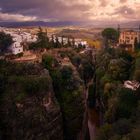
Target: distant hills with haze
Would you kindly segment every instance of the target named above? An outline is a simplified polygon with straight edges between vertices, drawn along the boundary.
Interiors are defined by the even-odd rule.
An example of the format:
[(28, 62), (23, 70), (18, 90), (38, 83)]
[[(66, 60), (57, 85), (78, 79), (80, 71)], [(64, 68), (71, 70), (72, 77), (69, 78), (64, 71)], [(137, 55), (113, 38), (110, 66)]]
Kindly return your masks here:
[[(71, 26), (82, 26), (87, 27), (85, 26), (90, 27), (100, 28), (111, 27), (115, 27), (119, 24), (115, 22), (116, 23), (106, 23), (98, 22), (98, 21), (90, 23), (82, 22), (66, 21), (49, 22), (39, 21), (32, 21), (30, 22), (0, 22), (0, 26), (5, 27), (14, 27), (12, 28), (21, 27), (32, 27), (41, 26), (56, 27)], [(140, 21), (133, 21), (125, 23), (120, 23), (120, 26), (123, 28), (138, 28), (140, 24)]]

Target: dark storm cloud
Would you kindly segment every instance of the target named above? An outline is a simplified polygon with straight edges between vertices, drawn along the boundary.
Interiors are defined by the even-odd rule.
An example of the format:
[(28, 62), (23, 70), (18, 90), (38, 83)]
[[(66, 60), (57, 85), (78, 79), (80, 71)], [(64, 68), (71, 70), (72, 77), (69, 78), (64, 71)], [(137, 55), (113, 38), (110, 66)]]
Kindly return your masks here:
[[(90, 9), (92, 7), (83, 3), (73, 4), (75, 5), (67, 4), (66, 6), (65, 1), (59, 0), (0, 0), (0, 7), (2, 8), (2, 12), (4, 13), (21, 14), (28, 16), (36, 16), (39, 18), (49, 18), (56, 19), (58, 18), (62, 20), (65, 20), (79, 17), (81, 13)], [(70, 3), (75, 1), (73, 0), (72, 0), (68, 2), (70, 2)]]
[(127, 20), (131, 20), (132, 17), (136, 17), (138, 20), (140, 11), (139, 8), (140, 3), (138, 2), (133, 4), (132, 6), (130, 0), (113, 0), (115, 1), (109, 0), (0, 0), (0, 21), (36, 21), (40, 20), (45, 21), (82, 21), (91, 22), (99, 20), (105, 22), (103, 21), (108, 21), (108, 19), (112, 16), (116, 17), (118, 14), (120, 18), (123, 17), (122, 19)]

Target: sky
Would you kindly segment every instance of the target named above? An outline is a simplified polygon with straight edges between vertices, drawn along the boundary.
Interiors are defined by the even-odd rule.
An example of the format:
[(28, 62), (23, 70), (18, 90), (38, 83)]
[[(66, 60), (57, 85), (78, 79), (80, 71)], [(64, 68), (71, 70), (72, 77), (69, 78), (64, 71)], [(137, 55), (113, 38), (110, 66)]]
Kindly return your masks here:
[(23, 21), (45, 21), (49, 22), (49, 21), (53, 22), (58, 21), (64, 21), (85, 22), (90, 23), (94, 22), (98, 24), (98, 23), (119, 22), (121, 22), (140, 21), (140, 0), (0, 0), (0, 21), (18, 21), (16, 22)]

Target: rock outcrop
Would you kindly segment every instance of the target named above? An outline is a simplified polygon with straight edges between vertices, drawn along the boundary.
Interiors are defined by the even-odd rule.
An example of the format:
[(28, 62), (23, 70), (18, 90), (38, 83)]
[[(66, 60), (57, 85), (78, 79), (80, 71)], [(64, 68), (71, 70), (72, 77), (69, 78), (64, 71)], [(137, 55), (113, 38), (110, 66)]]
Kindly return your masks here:
[[(27, 70), (25, 66), (19, 69), (18, 69), (16, 64), (12, 64), (15, 65), (15, 72), (11, 73), (10, 72), (10, 67), (7, 73), (8, 74), (2, 73), (5, 80), (5, 82), (3, 90), (1, 94), (0, 107), (0, 133), (1, 139), (6, 140), (63, 140), (63, 129), (62, 114), (60, 110), (60, 107), (54, 95), (53, 91), (51, 78), (47, 72), (40, 68), (37, 70), (36, 66), (32, 65), (31, 69)], [(21, 71), (25, 71), (27, 73), (22, 73), (14, 74)], [(5, 68), (8, 68), (8, 65), (5, 65)], [(4, 64), (3, 67), (4, 69)]]

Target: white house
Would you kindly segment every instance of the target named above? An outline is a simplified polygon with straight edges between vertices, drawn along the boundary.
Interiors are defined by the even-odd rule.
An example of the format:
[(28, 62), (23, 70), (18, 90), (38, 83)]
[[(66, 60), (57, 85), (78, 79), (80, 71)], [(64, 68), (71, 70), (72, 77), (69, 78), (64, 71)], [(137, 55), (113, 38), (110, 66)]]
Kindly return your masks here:
[(136, 90), (140, 87), (140, 83), (136, 81), (125, 81), (124, 83), (124, 87), (132, 90)]
[(23, 45), (22, 47), (21, 42), (15, 42), (11, 45), (10, 49), (14, 55), (16, 55), (23, 52)]
[(23, 44), (25, 42), (33, 42), (37, 41), (37, 36), (35, 35), (33, 35), (29, 33), (25, 32), (21, 32), (21, 30), (15, 31), (16, 30), (6, 29), (5, 28), (4, 32), (11, 35), (13, 38), (14, 43), (10, 46), (9, 50), (14, 54), (15, 54), (15, 55), (23, 52), (24, 51), (22, 43)]
[(37, 36), (35, 35), (29, 34), (31, 33), (24, 32), (22, 34), (21, 33), (22, 41), (27, 42), (33, 42), (37, 41)]

